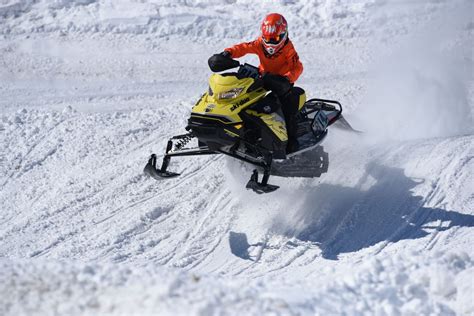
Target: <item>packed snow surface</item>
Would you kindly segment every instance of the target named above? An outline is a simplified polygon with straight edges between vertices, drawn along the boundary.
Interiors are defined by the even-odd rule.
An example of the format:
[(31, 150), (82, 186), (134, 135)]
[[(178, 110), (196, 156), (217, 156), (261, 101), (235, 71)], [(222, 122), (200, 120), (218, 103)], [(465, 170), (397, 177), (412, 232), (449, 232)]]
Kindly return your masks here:
[[(473, 114), (474, 88), (473, 47), (474, 39), (473, 2), (466, 0), (406, 1), (368, 0), (348, 1), (152, 0), (0, 0), (0, 315), (303, 315), (474, 315), (474, 143)], [(141, 173), (150, 153), (162, 155), (168, 138), (183, 133), (191, 107), (207, 88), (207, 58), (230, 45), (257, 37), (262, 16), (271, 12), (282, 12), (288, 20), (290, 36), (305, 67), (298, 83), (309, 96), (340, 100), (344, 107), (344, 116), (364, 134), (358, 135), (331, 128), (323, 146), (330, 156), (329, 172), (313, 179), (272, 177), (270, 182), (282, 188), (263, 196), (244, 189), (253, 168), (222, 156), (173, 159), (169, 169), (183, 173), (180, 177), (158, 182)], [(256, 65), (254, 55), (241, 59)]]

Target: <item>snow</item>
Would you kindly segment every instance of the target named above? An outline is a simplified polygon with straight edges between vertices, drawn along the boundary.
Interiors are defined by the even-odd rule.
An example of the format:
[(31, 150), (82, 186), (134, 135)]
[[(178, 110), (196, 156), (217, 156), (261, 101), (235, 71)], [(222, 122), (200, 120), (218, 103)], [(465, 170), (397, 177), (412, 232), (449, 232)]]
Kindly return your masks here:
[(123, 265), (115, 267), (74, 262), (48, 261), (37, 261), (35, 265), (23, 260), (15, 261), (1, 260), (1, 289), (4, 299), (18, 304), (7, 305), (5, 310), (12, 314), (50, 313), (59, 314), (102, 314), (150, 315), (158, 313), (164, 315), (187, 314), (212, 314), (235, 313), (244, 310), (250, 314), (346, 314), (409, 315), (430, 314), (455, 315), (455, 310), (462, 314), (472, 313), (473, 305), (468, 293), (472, 293), (472, 283), (466, 277), (472, 275), (473, 263), (466, 253), (456, 254), (436, 253), (425, 259), (415, 253), (407, 258), (396, 255), (380, 259), (371, 258), (350, 272), (349, 267), (344, 273), (322, 285), (315, 287), (313, 281), (301, 280), (297, 283), (285, 278), (262, 278), (258, 280), (248, 280), (224, 276), (217, 277), (167, 269), (148, 263), (138, 266)]
[[(228, 0), (146, 1), (120, 0), (54, 1), (0, 0), (0, 271), (0, 315), (197, 315), (232, 314), (265, 315), (473, 315), (474, 274), (472, 245), (474, 235), (473, 26), (471, 1), (268, 1)], [(183, 132), (190, 109), (207, 86), (207, 58), (231, 44), (257, 37), (260, 19), (268, 12), (283, 12), (290, 23), (290, 35), (306, 68), (299, 82), (309, 96), (337, 99), (343, 104), (346, 118), (365, 135), (359, 136), (332, 129), (323, 145), (330, 158), (329, 173), (313, 179), (271, 177), (271, 183), (282, 187), (274, 193), (259, 196), (245, 189), (252, 167), (220, 156), (173, 159), (170, 168), (183, 173), (180, 177), (160, 182), (144, 177), (142, 169), (152, 151), (161, 155), (170, 136)], [(255, 57), (245, 57), (245, 62), (256, 63)]]

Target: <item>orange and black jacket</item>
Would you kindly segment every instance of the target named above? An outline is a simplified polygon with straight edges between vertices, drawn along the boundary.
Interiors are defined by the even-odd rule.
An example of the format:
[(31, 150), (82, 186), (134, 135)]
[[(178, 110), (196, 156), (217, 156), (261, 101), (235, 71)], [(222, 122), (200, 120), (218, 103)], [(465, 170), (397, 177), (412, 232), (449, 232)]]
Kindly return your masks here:
[(238, 58), (248, 54), (254, 54), (258, 55), (260, 62), (259, 69), (261, 73), (269, 73), (287, 77), (292, 84), (296, 81), (303, 71), (303, 66), (299, 59), (299, 58), (292, 43), (288, 38), (282, 49), (273, 55), (267, 54), (262, 44), (262, 39), (259, 38), (254, 41), (238, 44), (224, 50), (230, 53), (232, 58)]

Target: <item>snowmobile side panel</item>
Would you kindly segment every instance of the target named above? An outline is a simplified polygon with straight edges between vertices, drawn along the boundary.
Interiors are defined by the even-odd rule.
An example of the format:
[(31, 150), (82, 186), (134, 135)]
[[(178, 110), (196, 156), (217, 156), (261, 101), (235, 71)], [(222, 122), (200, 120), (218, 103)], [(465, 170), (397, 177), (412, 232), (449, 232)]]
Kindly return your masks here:
[(252, 111), (251, 114), (259, 116), (260, 118), (273, 133), (278, 137), (280, 141), (284, 142), (288, 140), (286, 126), (284, 118), (279, 115), (275, 112), (270, 114), (257, 114)]
[(253, 143), (257, 144), (265, 150), (273, 152), (273, 157), (277, 159), (284, 159), (287, 139), (286, 125), (280, 108), (278, 111), (270, 114), (262, 113), (258, 113), (257, 111), (249, 110), (242, 112), (241, 113), (245, 126), (244, 131), (248, 140)]

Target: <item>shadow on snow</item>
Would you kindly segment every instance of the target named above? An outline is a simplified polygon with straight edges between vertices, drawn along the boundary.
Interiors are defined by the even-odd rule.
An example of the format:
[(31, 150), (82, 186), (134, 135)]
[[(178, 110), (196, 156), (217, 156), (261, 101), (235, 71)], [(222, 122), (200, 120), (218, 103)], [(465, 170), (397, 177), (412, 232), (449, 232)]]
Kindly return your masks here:
[[(295, 237), (300, 240), (314, 242), (321, 248), (323, 257), (327, 259), (337, 260), (339, 254), (353, 252), (384, 242), (396, 243), (401, 240), (420, 238), (437, 231), (444, 231), (454, 227), (474, 227), (474, 216), (444, 209), (424, 206), (426, 198), (414, 195), (411, 190), (421, 183), (406, 177), (402, 169), (388, 167), (373, 163), (366, 166), (366, 176), (360, 181), (361, 185), (371, 176), (376, 182), (366, 191), (356, 188), (325, 184), (321, 184), (306, 195), (303, 205), (295, 214), (295, 227), (288, 227), (292, 224), (275, 221), (273, 228), (278, 231), (282, 231), (281, 226), (286, 227), (283, 232), (288, 236)], [(250, 259), (248, 252), (250, 246), (244, 233), (231, 232), (229, 238), (230, 247), (233, 254), (243, 259)]]

